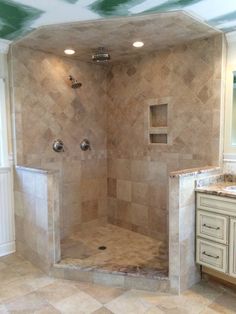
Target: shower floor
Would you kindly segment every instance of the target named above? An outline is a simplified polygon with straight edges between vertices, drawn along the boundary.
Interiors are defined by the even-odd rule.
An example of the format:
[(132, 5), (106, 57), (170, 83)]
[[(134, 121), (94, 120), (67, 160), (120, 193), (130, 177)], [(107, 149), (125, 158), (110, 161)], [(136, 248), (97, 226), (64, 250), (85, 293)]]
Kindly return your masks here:
[[(110, 224), (104, 224), (102, 225), (90, 226), (84, 230), (76, 232), (61, 242), (61, 250), (62, 258), (60, 264), (65, 265), (71, 265), (76, 266), (82, 269), (91, 270), (97, 269), (113, 273), (114, 272), (143, 275), (153, 277), (168, 276), (167, 250), (162, 242), (129, 230)], [(101, 249), (98, 247), (104, 247)]]

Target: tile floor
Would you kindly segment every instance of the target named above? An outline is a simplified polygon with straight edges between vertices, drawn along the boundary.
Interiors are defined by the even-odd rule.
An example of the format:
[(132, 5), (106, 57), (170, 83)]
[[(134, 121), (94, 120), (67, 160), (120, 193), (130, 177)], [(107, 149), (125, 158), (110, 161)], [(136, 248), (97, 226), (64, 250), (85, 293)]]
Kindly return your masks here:
[(0, 259), (0, 314), (11, 313), (19, 313), (23, 314), (40, 313), (51, 314), (55, 313), (78, 314), (143, 314), (161, 314), (165, 313), (172, 314), (212, 314), (223, 313), (225, 314), (236, 313), (236, 292), (218, 285), (201, 282), (185, 292), (180, 296), (175, 296), (168, 294), (161, 294), (135, 290), (126, 290), (118, 288), (113, 288), (87, 283), (54, 279), (47, 276), (27, 261), (15, 255), (11, 255)]
[[(167, 262), (167, 250), (162, 242), (129, 230), (115, 226), (111, 224), (102, 224), (104, 225), (88, 226), (87, 228), (77, 232), (62, 241), (61, 245), (62, 259), (61, 264), (70, 264), (79, 266), (82, 268), (102, 269), (111, 272), (134, 273), (146, 275), (153, 277), (166, 276), (168, 275)], [(102, 250), (97, 249), (102, 246), (106, 246), (106, 249)]]

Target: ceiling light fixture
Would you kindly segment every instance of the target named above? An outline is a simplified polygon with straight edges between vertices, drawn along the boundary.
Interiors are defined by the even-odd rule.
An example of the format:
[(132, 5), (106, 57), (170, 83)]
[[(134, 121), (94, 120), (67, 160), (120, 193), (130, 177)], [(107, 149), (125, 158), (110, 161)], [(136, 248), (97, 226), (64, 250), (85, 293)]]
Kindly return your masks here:
[(144, 43), (140, 41), (137, 41), (133, 43), (133, 46), (137, 48), (140, 48), (144, 46)]
[(75, 54), (75, 50), (71, 49), (66, 49), (65, 48), (64, 53), (68, 55), (72, 55)]

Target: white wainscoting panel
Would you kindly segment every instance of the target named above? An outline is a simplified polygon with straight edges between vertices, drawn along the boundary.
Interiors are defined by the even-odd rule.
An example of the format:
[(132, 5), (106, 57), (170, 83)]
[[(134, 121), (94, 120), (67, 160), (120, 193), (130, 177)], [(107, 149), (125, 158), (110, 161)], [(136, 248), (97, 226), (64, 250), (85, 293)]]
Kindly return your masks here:
[(15, 237), (14, 222), (13, 199), (12, 179), (12, 175), (11, 168), (0, 168), (0, 256), (7, 255), (15, 251)]

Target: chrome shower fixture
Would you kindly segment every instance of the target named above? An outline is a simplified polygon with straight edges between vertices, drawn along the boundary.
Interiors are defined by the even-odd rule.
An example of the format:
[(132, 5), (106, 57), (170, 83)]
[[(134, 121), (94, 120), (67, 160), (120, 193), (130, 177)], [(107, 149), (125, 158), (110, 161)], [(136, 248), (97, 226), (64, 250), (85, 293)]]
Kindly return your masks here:
[(92, 55), (92, 60), (97, 63), (103, 63), (107, 62), (111, 59), (110, 55), (107, 50), (103, 47), (99, 47), (96, 52)]
[(71, 87), (74, 89), (80, 88), (82, 85), (82, 83), (78, 82), (73, 76), (69, 75), (69, 79), (71, 82)]

